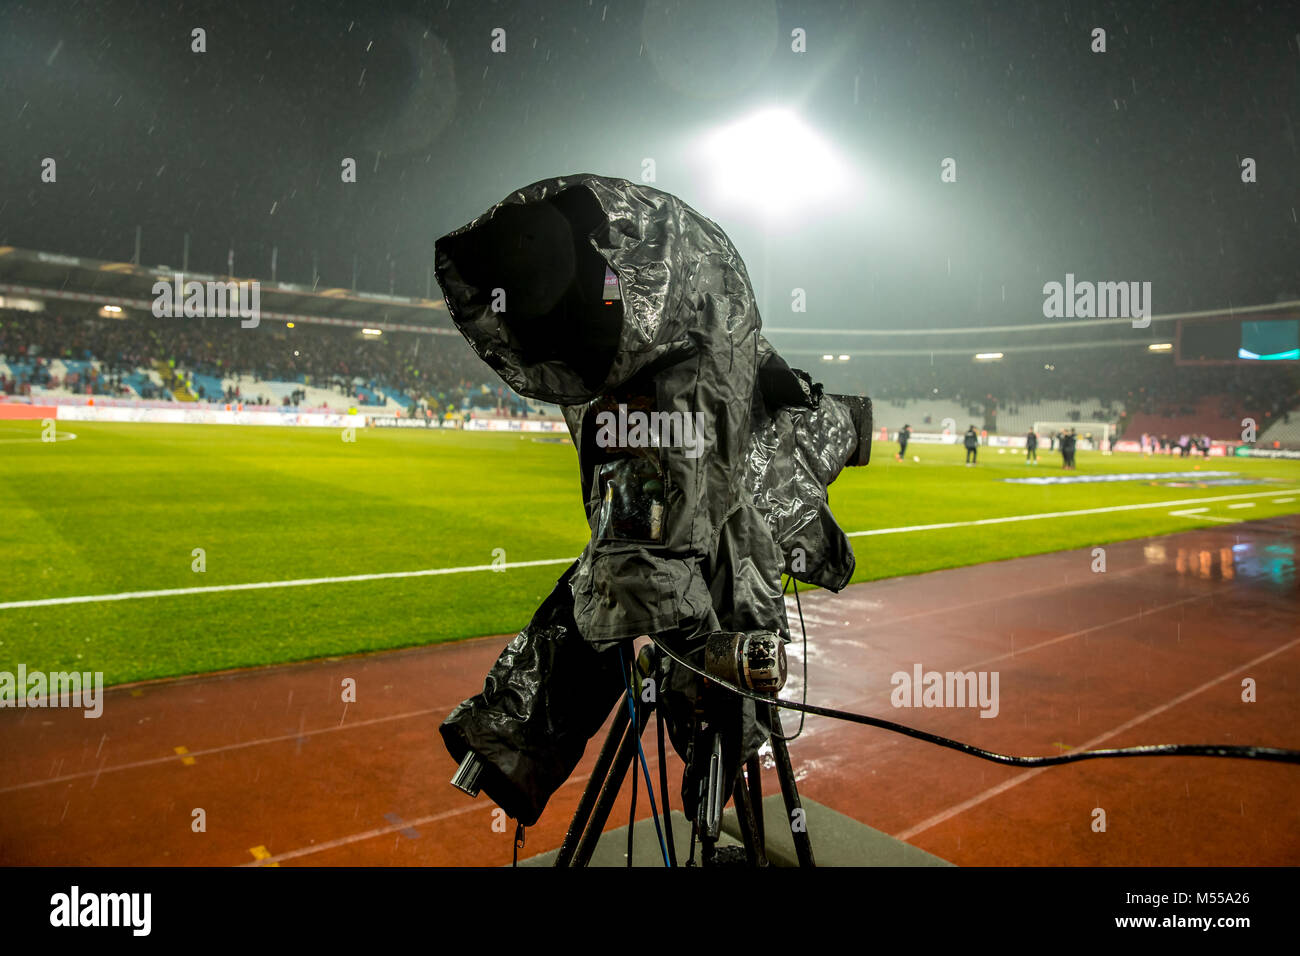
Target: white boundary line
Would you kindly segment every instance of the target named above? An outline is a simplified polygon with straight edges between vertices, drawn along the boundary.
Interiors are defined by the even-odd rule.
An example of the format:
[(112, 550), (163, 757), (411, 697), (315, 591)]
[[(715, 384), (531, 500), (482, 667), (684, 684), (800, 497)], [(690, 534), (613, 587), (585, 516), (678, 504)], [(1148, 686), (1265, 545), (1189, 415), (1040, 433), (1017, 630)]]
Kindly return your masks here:
[(1188, 518), (1194, 520), (1198, 520), (1225, 523), (1239, 523), (1239, 519), (1215, 517), (1205, 514), (1210, 509), (1202, 507), (1170, 511), (1169, 515), (1175, 517)]
[(64, 432), (56, 431), (54, 441), (48, 442), (39, 437), (9, 438), (0, 438), (0, 444), (17, 443), (42, 443), (49, 444), (61, 441), (77, 440), (77, 433), (62, 431)]
[[(192, 595), (197, 594), (296, 587), (424, 577), (573, 563), (575, 557), (520, 562), (380, 573), (140, 591), (16, 601), (0, 603), (0, 611), (27, 608)], [(848, 537), (872, 536), (990, 525), (1180, 506), (1273, 496), (1280, 492), (1276, 489), (1270, 491), (1168, 501), (1120, 505), (1070, 511), (1049, 512), (923, 525), (868, 530), (848, 533)], [(1201, 518), (1205, 520), (1226, 521), (1222, 519)]]
[(506, 563), (496, 566), (482, 565), (354, 575), (182, 588), (65, 597), (0, 603), (0, 610), (72, 604), (115, 601), (233, 591), (268, 589), (421, 577), (573, 563), (573, 558)]
[(987, 525), (1138, 510), (1203, 504), (1204, 503), (1264, 497), (1279, 494), (1279, 489), (1266, 492), (1248, 493), (1211, 497), (1100, 507), (1069, 511), (1038, 513), (965, 521), (869, 530), (849, 533), (848, 537), (869, 536)]

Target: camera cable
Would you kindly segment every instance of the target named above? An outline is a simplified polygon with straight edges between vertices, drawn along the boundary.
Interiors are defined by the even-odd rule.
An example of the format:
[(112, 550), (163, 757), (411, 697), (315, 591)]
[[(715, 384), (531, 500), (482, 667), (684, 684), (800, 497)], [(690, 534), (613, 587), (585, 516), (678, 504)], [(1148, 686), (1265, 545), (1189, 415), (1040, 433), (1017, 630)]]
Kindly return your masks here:
[[(647, 793), (652, 809), (652, 817), (659, 840), (664, 861), (666, 866), (672, 867), (659, 819), (659, 815), (654, 796), (654, 789), (641, 741), (636, 713), (635, 699), (629, 674), (621, 643), (619, 647), (620, 666), (624, 676), (628, 705), (631, 716), (630, 732), (635, 740), (640, 764), (646, 780)], [(628, 865), (631, 866), (632, 832), (633, 821), (629, 821)], [(635, 805), (635, 788), (633, 794), (633, 813)], [(635, 768), (633, 767), (634, 789), (636, 785), (635, 778)]]
[(686, 661), (663, 642), (656, 640), (656, 646), (678, 665), (739, 696), (786, 709), (875, 727), (921, 740), (999, 764), (1026, 767), (1043, 767), (1061, 765), (1090, 759), (1157, 756), (1191, 756), (1254, 759), (1285, 763), (1300, 764), (1300, 750), (1241, 745), (1210, 745), (1166, 744), (1079, 751), (1064, 754), (1041, 756), (1020, 756), (1003, 754), (880, 718), (762, 695), (737, 686)]

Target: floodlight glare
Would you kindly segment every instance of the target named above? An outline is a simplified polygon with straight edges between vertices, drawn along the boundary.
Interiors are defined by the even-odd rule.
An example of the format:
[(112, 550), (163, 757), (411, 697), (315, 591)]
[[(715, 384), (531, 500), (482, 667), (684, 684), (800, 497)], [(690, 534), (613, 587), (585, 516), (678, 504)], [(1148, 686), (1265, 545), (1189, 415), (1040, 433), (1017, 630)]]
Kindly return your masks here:
[(806, 211), (810, 204), (834, 198), (847, 184), (848, 168), (827, 141), (788, 109), (768, 108), (705, 136), (701, 151), (710, 168), (711, 184), (720, 201), (743, 203), (761, 209), (770, 219), (795, 211)]

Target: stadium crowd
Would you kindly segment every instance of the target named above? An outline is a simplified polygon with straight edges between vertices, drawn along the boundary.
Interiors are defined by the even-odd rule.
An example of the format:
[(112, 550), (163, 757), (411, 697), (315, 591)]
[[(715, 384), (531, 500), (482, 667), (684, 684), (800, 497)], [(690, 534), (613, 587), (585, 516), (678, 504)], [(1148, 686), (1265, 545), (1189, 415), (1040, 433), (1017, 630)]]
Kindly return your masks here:
[[(333, 390), (365, 404), (376, 391), (397, 396), (420, 412), (488, 403), (519, 412), (525, 404), (502, 385), (459, 336), (388, 331), (377, 337), (362, 336), (357, 328), (264, 322), (254, 329), (242, 329), (236, 320), (215, 318), (165, 319), (134, 315), (127, 319), (45, 315), (0, 311), (0, 355), (9, 363), (11, 374), (0, 373), (0, 393), (15, 394), (36, 385), (100, 395), (127, 395), (126, 383), (144, 398), (167, 397), (140, 369), (157, 371), (169, 391), (185, 387), (180, 370), (231, 382), (221, 396), (196, 386), (195, 397), (211, 401), (241, 401), (248, 380), (286, 382)], [(809, 371), (830, 390), (869, 394), (879, 405), (935, 398), (964, 404), (973, 419), (995, 422), (999, 412), (1015, 413), (1022, 402), (1066, 401), (1091, 407), (1065, 416), (1082, 424), (1119, 421), (1139, 411), (1174, 416), (1191, 414), (1207, 396), (1221, 396), (1225, 415), (1242, 406), (1285, 419), (1300, 403), (1295, 367), (1178, 367), (1169, 355), (1122, 349), (1073, 350), (1048, 361), (1023, 352), (991, 363), (950, 356), (859, 356), (844, 364), (812, 361)], [(73, 363), (59, 382), (50, 366), (54, 359)], [(285, 405), (302, 401), (305, 391), (285, 395)]]
[[(298, 382), (365, 400), (358, 386), (401, 394), (420, 406), (457, 406), (466, 397), (479, 394), (492, 375), (460, 336), (389, 332), (377, 337), (361, 336), (358, 329), (327, 326), (289, 328), (280, 323), (245, 330), (232, 319), (77, 318), (6, 313), (0, 320), (0, 356), (23, 371), (1, 378), (0, 391), (20, 394), (25, 386), (65, 387), (85, 394), (123, 395), (123, 383), (139, 369), (156, 369), (174, 386), (177, 368), (219, 378)], [(56, 381), (49, 367), (53, 360), (77, 363), (77, 370)], [(222, 395), (195, 395), (206, 400), (239, 400), (242, 392), (236, 383)], [(132, 381), (143, 398), (152, 386)], [(305, 393), (297, 392), (285, 398), (291, 404)], [(82, 367), (94, 359), (99, 367)]]
[(1066, 359), (1047, 360), (1019, 355), (990, 363), (948, 357), (861, 357), (840, 366), (815, 362), (812, 375), (827, 378), (829, 387), (870, 394), (875, 402), (901, 405), (921, 399), (940, 398), (965, 404), (972, 416), (989, 417), (999, 411), (1016, 412), (1022, 403), (1061, 401), (1080, 404), (1101, 403), (1087, 415), (1069, 416), (1077, 421), (1115, 422), (1121, 419), (1120, 410), (1175, 416), (1192, 414), (1207, 396), (1218, 396), (1224, 415), (1243, 406), (1284, 420), (1300, 403), (1300, 379), (1294, 367), (1177, 366), (1170, 355), (1123, 349), (1096, 349), (1065, 352)]

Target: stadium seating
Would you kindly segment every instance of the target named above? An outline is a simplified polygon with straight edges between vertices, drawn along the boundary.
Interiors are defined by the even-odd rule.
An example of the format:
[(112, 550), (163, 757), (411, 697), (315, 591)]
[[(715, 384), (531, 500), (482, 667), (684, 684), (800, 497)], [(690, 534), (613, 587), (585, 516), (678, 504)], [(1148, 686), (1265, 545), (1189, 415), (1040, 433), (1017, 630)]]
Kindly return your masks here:
[[(254, 332), (222, 319), (156, 320), (144, 315), (127, 320), (26, 314), (5, 310), (0, 319), (0, 392), (52, 396), (104, 395), (113, 397), (330, 409), (367, 408), (400, 415), (422, 412), (559, 416), (558, 407), (526, 400), (503, 387), (460, 336), (395, 331), (364, 339), (356, 329), (326, 326), (290, 330), (287, 325), (264, 323)], [(1300, 444), (1299, 429), (1282, 417), (1300, 407), (1295, 368), (1180, 367), (1169, 357), (1112, 349), (1091, 354), (1080, 350), (1049, 362), (1036, 355), (1010, 355), (996, 363), (949, 355), (865, 356), (842, 362), (811, 361), (809, 372), (831, 392), (866, 394), (874, 399), (875, 427), (895, 431), (906, 423), (919, 432), (940, 430), (948, 418), (959, 433), (969, 425), (1001, 435), (1022, 435), (1036, 422), (1118, 425), (1123, 438), (1143, 433), (1208, 434), (1217, 439), (1239, 438), (1245, 416), (1257, 421), (1261, 440)]]
[(1262, 447), (1267, 447), (1276, 442), (1285, 446), (1300, 447), (1300, 418), (1294, 417), (1288, 413), (1269, 423), (1259, 422), (1258, 426), (1261, 430), (1258, 435), (1257, 443)]
[(1214, 440), (1240, 440), (1243, 428), (1242, 420), (1247, 417), (1255, 418), (1258, 423), (1263, 419), (1262, 412), (1257, 408), (1251, 409), (1229, 396), (1213, 395), (1204, 397), (1190, 405), (1158, 412), (1135, 411), (1129, 417), (1126, 434), (1130, 437), (1144, 433), (1177, 435), (1182, 434), (1208, 435)]
[(970, 406), (953, 401), (918, 399), (874, 403), (873, 411), (875, 428), (883, 427), (893, 431), (909, 423), (914, 431), (940, 431), (944, 418), (950, 418), (955, 422), (954, 431), (963, 433), (970, 424), (974, 424), (979, 428), (983, 428), (983, 414), (981, 409), (973, 415)]
[(1105, 404), (1097, 398), (1079, 401), (1055, 400), (1036, 402), (1013, 403), (997, 409), (997, 433), (1005, 435), (1020, 435), (1029, 431), (1036, 422), (1079, 422), (1080, 426), (1101, 422), (1114, 423), (1123, 412), (1122, 403)]

